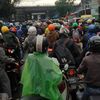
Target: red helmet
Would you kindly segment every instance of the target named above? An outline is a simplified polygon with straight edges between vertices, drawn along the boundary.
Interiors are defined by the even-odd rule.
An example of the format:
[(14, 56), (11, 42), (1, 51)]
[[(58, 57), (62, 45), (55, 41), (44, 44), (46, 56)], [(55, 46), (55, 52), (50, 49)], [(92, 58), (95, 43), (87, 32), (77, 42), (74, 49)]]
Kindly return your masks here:
[(49, 32), (50, 31), (54, 31), (55, 29), (55, 25), (53, 24), (52, 24), (48, 25)]
[(10, 32), (16, 33), (17, 32), (17, 28), (15, 27), (11, 27), (10, 30)]

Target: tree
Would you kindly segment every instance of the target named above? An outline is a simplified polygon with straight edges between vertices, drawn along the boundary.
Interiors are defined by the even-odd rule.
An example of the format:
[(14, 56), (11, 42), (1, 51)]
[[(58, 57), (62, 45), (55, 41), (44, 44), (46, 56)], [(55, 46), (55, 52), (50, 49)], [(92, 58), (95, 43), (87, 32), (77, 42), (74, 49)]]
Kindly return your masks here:
[(12, 14), (15, 13), (15, 9), (14, 5), (15, 3), (21, 1), (19, 0), (0, 0), (0, 18), (7, 19), (9, 19)]
[(66, 15), (67, 14), (68, 14), (73, 11), (74, 5), (74, 1), (76, 0), (57, 0), (55, 3), (57, 10), (59, 13), (61, 17)]

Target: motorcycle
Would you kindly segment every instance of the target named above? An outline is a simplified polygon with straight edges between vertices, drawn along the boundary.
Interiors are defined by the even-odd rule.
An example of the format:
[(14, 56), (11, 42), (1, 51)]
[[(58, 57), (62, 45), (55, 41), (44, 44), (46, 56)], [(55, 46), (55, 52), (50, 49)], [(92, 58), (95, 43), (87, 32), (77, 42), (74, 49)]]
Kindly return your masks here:
[[(77, 92), (77, 83), (76, 85), (77, 81), (77, 72), (75, 66), (70, 66), (67, 64), (65, 64), (64, 69), (63, 67), (62, 71), (64, 75), (64, 80), (66, 81), (67, 91), (67, 100), (70, 100), (71, 97), (72, 99), (73, 100), (73, 99), (76, 100), (77, 100), (76, 92)], [(76, 98), (76, 99), (75, 99), (75, 98)]]
[(15, 60), (19, 61), (19, 57), (20, 58), (18, 54), (19, 51), (18, 48), (14, 48), (10, 47), (9, 48), (5, 48), (6, 55), (10, 57), (10, 58), (14, 58)]
[(13, 95), (18, 91), (20, 78), (20, 63), (18, 57), (17, 55), (16, 57), (16, 50), (13, 48), (7, 48), (6, 51), (7, 56), (10, 58), (14, 58), (15, 60), (15, 62), (6, 64), (6, 68), (5, 69), (10, 80), (11, 85), (12, 95)]

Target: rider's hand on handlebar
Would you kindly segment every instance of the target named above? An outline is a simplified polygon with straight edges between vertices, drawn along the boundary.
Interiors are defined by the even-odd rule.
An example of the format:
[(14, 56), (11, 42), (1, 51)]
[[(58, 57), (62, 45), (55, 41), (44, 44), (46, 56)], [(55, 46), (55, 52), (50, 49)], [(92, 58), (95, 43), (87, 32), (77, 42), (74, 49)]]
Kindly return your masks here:
[(15, 59), (14, 58), (10, 58), (11, 62), (15, 62)]
[(84, 79), (84, 75), (82, 74), (78, 74), (78, 76), (80, 80)]

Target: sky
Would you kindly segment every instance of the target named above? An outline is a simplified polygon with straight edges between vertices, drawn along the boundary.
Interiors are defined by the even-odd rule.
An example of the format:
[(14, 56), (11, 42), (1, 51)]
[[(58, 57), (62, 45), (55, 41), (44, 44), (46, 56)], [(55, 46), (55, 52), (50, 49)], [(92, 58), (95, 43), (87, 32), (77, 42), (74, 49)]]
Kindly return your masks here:
[[(56, 0), (23, 0), (20, 2), (21, 3), (17, 5), (20, 6), (36, 6), (43, 5), (41, 6), (46, 5), (55, 5), (55, 1), (58, 1)], [(80, 3), (81, 0), (76, 0), (75, 3), (76, 4)]]

